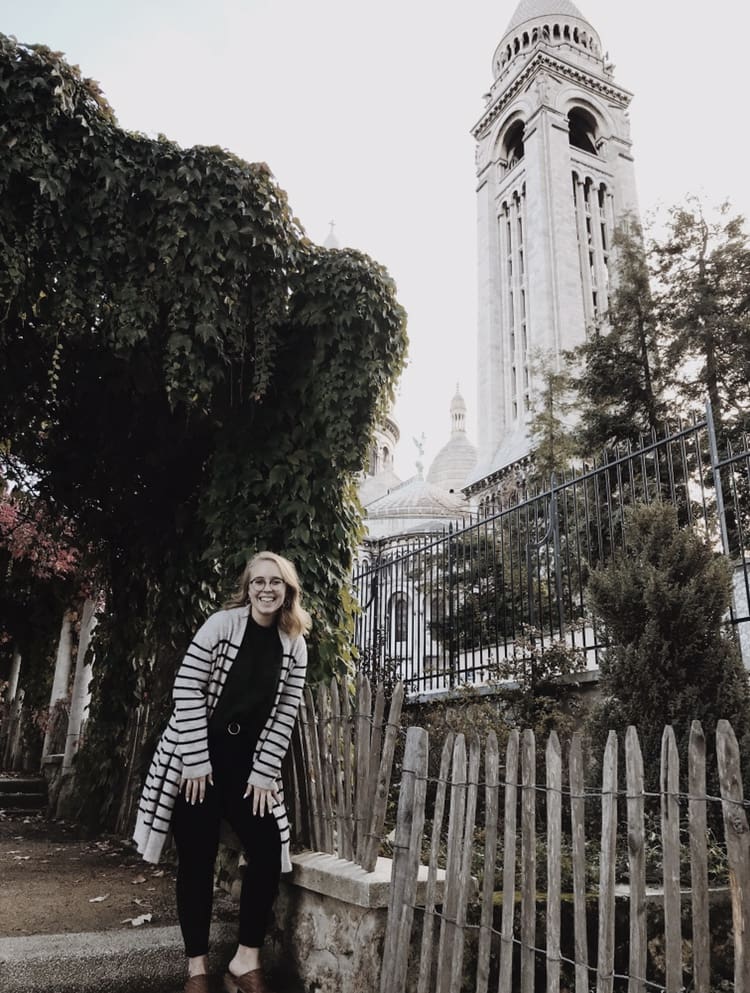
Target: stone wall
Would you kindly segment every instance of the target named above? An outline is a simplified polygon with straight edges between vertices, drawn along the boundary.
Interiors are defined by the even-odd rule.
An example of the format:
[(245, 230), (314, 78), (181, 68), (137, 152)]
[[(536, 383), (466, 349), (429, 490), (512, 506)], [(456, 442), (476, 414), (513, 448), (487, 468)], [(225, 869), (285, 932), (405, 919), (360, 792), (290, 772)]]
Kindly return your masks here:
[[(375, 870), (369, 874), (355, 864), (328, 854), (307, 852), (292, 856), (293, 872), (283, 877), (264, 951), (264, 966), (276, 976), (296, 980), (307, 993), (379, 993), (392, 864), (390, 859), (379, 858)], [(219, 884), (238, 900), (243, 860), (231, 845), (222, 845), (218, 876)], [(428, 867), (421, 867), (418, 899), (422, 899)], [(438, 897), (442, 895), (443, 875), (441, 870), (438, 883)], [(409, 969), (417, 970), (415, 961)]]

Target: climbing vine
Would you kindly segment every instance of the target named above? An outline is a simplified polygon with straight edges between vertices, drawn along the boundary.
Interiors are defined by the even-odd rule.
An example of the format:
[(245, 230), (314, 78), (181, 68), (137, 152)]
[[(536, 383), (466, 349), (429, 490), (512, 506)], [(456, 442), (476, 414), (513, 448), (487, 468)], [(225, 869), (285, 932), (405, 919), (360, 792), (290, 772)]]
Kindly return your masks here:
[(248, 164), (220, 148), (181, 148), (172, 142), (122, 130), (98, 87), (55, 52), (0, 37), (0, 372), (7, 396), (0, 415), (0, 457), (8, 474), (21, 465), (52, 512), (66, 515), (96, 556), (105, 582), (106, 608), (95, 631), (94, 701), (81, 763), (90, 819), (112, 819), (126, 758), (124, 730), (136, 701), (152, 700), (154, 715), (163, 711), (174, 669), (193, 629), (229, 592), (247, 555), (269, 546), (296, 561), (315, 621), (311, 650), (313, 675), (326, 674), (345, 661), (353, 610), (347, 580), (360, 521), (353, 486), (375, 421), (384, 411), (405, 356), (405, 318), (387, 272), (358, 251), (327, 251), (310, 243), (266, 164)]

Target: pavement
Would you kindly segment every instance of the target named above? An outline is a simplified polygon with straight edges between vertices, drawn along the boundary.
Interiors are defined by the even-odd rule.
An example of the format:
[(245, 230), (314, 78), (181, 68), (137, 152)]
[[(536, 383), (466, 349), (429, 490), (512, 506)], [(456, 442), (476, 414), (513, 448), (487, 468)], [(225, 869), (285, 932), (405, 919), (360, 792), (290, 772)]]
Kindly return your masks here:
[[(0, 938), (0, 990), (4, 993), (182, 993), (185, 976), (185, 959), (179, 927), (154, 927), (135, 933), (130, 930)], [(216, 991), (222, 988), (220, 977), (235, 948), (236, 930), (235, 925), (221, 924), (212, 926), (211, 974), (216, 978)], [(269, 973), (268, 979), (272, 989), (278, 993), (305, 993), (302, 986), (292, 978)]]
[[(126, 843), (113, 839), (94, 841), (81, 839), (68, 825), (63, 831), (58, 822), (49, 822), (39, 815), (22, 817), (3, 812), (0, 823), (0, 993), (181, 993), (186, 975), (186, 963), (180, 930), (174, 923), (173, 908), (166, 914), (161, 903), (154, 903), (164, 924), (152, 923), (136, 928), (119, 926), (123, 911), (110, 906), (123, 891), (134, 906), (145, 901), (131, 898), (137, 893), (154, 901), (163, 898), (159, 891), (148, 893), (150, 882), (166, 884), (168, 879), (146, 880), (122, 853)], [(221, 919), (212, 922), (210, 971), (217, 978), (216, 991), (223, 989), (220, 978), (236, 946), (236, 908), (226, 896), (219, 902)], [(305, 993), (301, 985), (289, 977), (268, 975), (276, 993)], [(100, 928), (84, 930), (81, 922), (98, 921), (88, 911), (102, 907)], [(102, 903), (90, 900), (90, 892), (109, 891), (109, 899)], [(57, 928), (66, 933), (47, 933)], [(127, 913), (139, 913), (141, 906)]]
[[(185, 960), (179, 928), (170, 926), (138, 931), (124, 930), (0, 938), (0, 990), (4, 993), (132, 993), (177, 993), (182, 990), (185, 974)], [(213, 928), (212, 969), (217, 975), (232, 955), (236, 929), (228, 924)]]

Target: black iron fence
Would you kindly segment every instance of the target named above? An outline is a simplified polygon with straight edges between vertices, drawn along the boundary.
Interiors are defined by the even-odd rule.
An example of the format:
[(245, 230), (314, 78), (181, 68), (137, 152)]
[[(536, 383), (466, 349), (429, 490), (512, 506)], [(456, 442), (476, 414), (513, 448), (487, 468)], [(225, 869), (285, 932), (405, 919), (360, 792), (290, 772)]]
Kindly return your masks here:
[(732, 620), (750, 659), (750, 584), (746, 554), (750, 540), (750, 447), (745, 439), (719, 457), (710, 408), (705, 416), (610, 454), (538, 492), (528, 493), (503, 509), (454, 524), (441, 534), (408, 534), (369, 542), (353, 583), (360, 610), (356, 635), (361, 667), (371, 677), (388, 681), (402, 680), (411, 694), (491, 681), (515, 659), (524, 657), (530, 643), (538, 653), (562, 642), (579, 651), (588, 668), (596, 668), (601, 639), (585, 605), (589, 571), (624, 551), (623, 519), (625, 508), (637, 502), (668, 501), (676, 507), (680, 520), (701, 530), (710, 544), (730, 558), (735, 569)]

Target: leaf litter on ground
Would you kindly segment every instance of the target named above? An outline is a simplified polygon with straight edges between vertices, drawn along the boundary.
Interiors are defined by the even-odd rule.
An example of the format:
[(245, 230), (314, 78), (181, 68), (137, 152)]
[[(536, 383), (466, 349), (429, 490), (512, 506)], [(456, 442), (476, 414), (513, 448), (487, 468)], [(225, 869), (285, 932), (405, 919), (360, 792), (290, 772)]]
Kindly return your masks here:
[(124, 919), (121, 923), (124, 924), (130, 923), (134, 927), (140, 926), (151, 921), (153, 916), (151, 913), (146, 913), (137, 917)]

